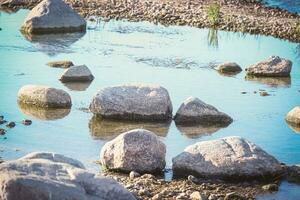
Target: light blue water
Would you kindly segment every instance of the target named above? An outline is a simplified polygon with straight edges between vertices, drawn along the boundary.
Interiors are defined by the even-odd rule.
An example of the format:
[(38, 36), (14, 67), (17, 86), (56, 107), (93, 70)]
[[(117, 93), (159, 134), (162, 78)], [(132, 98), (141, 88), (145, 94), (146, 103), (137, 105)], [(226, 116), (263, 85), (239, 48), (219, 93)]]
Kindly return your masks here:
[[(178, 130), (173, 122), (160, 133), (161, 139), (167, 146), (167, 168), (171, 168), (171, 159), (182, 151), (187, 146), (199, 141), (221, 138), (226, 136), (239, 135), (257, 144), (281, 161), (290, 164), (300, 164), (300, 135), (288, 126), (284, 119), (287, 112), (300, 103), (300, 53), (299, 44), (263, 36), (244, 35), (219, 31), (212, 45), (208, 40), (209, 30), (186, 27), (163, 27), (144, 22), (134, 23), (118, 21), (102, 22), (94, 29), (94, 24), (89, 23), (89, 29), (85, 35), (45, 36), (34, 38), (29, 42), (18, 30), (28, 11), (22, 10), (15, 14), (1, 13), (0, 18), (0, 77), (0, 114), (5, 116), (9, 120), (19, 121), (25, 118), (33, 119), (33, 125), (26, 127), (18, 123), (14, 129), (9, 130), (6, 137), (0, 136), (0, 156), (6, 159), (14, 159), (33, 151), (54, 151), (80, 160), (90, 169), (98, 170), (98, 166), (91, 162), (99, 158), (100, 149), (109, 137), (103, 135), (95, 139), (91, 132), (97, 124), (91, 121), (92, 114), (81, 111), (77, 108), (88, 107), (93, 95), (102, 87), (120, 84), (139, 82), (160, 84), (169, 90), (175, 113), (183, 100), (190, 96), (195, 96), (229, 114), (235, 120), (230, 126), (210, 134), (186, 135), (189, 130)], [(19, 88), (26, 84), (43, 84), (63, 89), (69, 92), (73, 101), (73, 106), (69, 114), (61, 119), (53, 120), (42, 120), (31, 116), (38, 114), (32, 110), (22, 110), (17, 106), (16, 97)], [(207, 66), (211, 63), (229, 61), (234, 61), (238, 63), (244, 68), (249, 65), (265, 59), (272, 55), (276, 55), (293, 60), (293, 67), (290, 80), (269, 79), (245, 80), (245, 72), (232, 77), (222, 76)], [(58, 79), (64, 70), (47, 67), (46, 62), (66, 59), (71, 60), (76, 64), (86, 64), (91, 70), (95, 76), (95, 80), (89, 85), (83, 85), (79, 91), (74, 90), (74, 86), (65, 86)], [(253, 93), (262, 89), (268, 91), (272, 96), (263, 97)], [(282, 188), (292, 194), (292, 187), (284, 184)], [(124, 128), (124, 124), (118, 125), (120, 129)], [(46, 118), (40, 116), (44, 113), (39, 113), (38, 118)], [(240, 94), (244, 90), (248, 94)], [(197, 130), (198, 134), (204, 130)]]
[(263, 0), (263, 2), (270, 6), (275, 7), (277, 7), (288, 10), (288, 11), (293, 12), (300, 14), (300, 0)]

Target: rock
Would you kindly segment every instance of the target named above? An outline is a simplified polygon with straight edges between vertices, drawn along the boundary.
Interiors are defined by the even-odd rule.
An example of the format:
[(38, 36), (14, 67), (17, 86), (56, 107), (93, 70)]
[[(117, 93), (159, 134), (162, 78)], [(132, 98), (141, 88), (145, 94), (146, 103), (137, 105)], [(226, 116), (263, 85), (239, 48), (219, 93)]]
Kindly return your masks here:
[(0, 120), (4, 120), (4, 116), (2, 114), (0, 117)]
[(291, 111), (290, 110), (286, 116), (286, 121), (292, 124), (300, 126), (300, 107), (298, 106), (294, 107)]
[(239, 180), (255, 178), (256, 180), (263, 179), (274, 178), (282, 173), (282, 168), (279, 162), (273, 157), (254, 144), (240, 137), (234, 136), (215, 140), (199, 142), (193, 145), (188, 146), (181, 154), (172, 159), (173, 165), (173, 171), (176, 176), (183, 176), (192, 174), (199, 177), (216, 179), (233, 180)]
[(0, 135), (5, 135), (6, 133), (5, 129), (0, 128)]
[(66, 92), (60, 89), (58, 89), (46, 86), (38, 85), (26, 85), (21, 88), (18, 93), (18, 102), (23, 104), (32, 105), (40, 107), (53, 108), (70, 108), (72, 104), (70, 95)]
[(61, 82), (89, 82), (93, 80), (94, 78), (94, 77), (89, 69), (86, 65), (81, 65), (77, 66), (72, 66), (69, 68), (65, 70), (60, 79)]
[(257, 76), (276, 77), (288, 77), (290, 74), (292, 66), (292, 62), (289, 60), (281, 58), (277, 56), (273, 56), (268, 59), (264, 61), (258, 63), (248, 67), (246, 70), (247, 75)]
[(260, 96), (269, 96), (271, 95), (267, 92), (265, 91), (261, 91), (259, 92)]
[(132, 171), (129, 173), (129, 178), (132, 180), (136, 178), (141, 176), (138, 172)]
[(50, 153), (33, 153), (17, 160), (5, 162), (0, 165), (0, 193), (1, 199), (18, 200), (41, 200), (51, 200), (70, 199), (74, 200), (93, 199), (98, 199), (135, 200), (134, 196), (124, 188), (112, 179), (99, 176), (92, 173), (84, 169), (84, 166), (78, 161), (58, 154)]
[(51, 67), (60, 68), (68, 68), (75, 65), (73, 63), (72, 61), (54, 61), (52, 62), (48, 62), (47, 65)]
[(176, 124), (194, 124), (213, 125), (217, 125), (215, 124), (223, 125), (225, 126), (230, 124), (232, 122), (232, 118), (226, 114), (217, 110), (216, 108), (210, 105), (205, 103), (199, 99), (194, 97), (190, 97), (184, 101), (181, 105), (176, 114), (174, 118)]
[(10, 123), (6, 124), (6, 127), (10, 128), (14, 128), (16, 126), (15, 122), (9, 122)]
[(22, 119), (22, 124), (28, 126), (32, 124), (32, 121), (28, 119), (24, 119), (23, 121)]
[(235, 192), (230, 192), (229, 194), (228, 192), (225, 196), (224, 200), (246, 200), (248, 199), (241, 196)]
[(126, 172), (135, 171), (139, 173), (151, 172), (156, 173), (156, 172), (161, 173), (165, 166), (165, 159), (166, 149), (165, 145), (161, 142), (155, 134), (149, 131), (142, 129), (135, 129), (124, 133), (120, 135), (111, 141), (106, 143), (101, 150), (101, 162), (104, 167), (110, 170), (117, 171), (121, 171)]
[(286, 180), (288, 180), (290, 182), (300, 183), (300, 165), (294, 165), (290, 166), (287, 166), (286, 169)]
[(190, 199), (193, 200), (207, 200), (207, 197), (203, 194), (199, 193), (201, 192), (196, 191), (194, 192), (190, 195)]
[(221, 73), (237, 73), (242, 71), (242, 69), (237, 63), (231, 62), (225, 62), (227, 63), (223, 63), (216, 66), (218, 67), (214, 68)]
[(278, 191), (278, 185), (274, 184), (269, 184), (262, 186), (262, 189), (266, 191), (272, 191), (270, 192), (274, 191)]
[(86, 21), (79, 15), (68, 6), (64, 1), (60, 0), (43, 0), (31, 10), (26, 18), (23, 23), (21, 29), (22, 32), (32, 34), (55, 33), (78, 32), (84, 32), (86, 29)]
[[(10, 8), (22, 6), (28, 6), (29, 4), (31, 5), (36, 4), (40, 1), (38, 0), (4, 0), (0, 1), (0, 6), (8, 8), (6, 7), (9, 7)], [(0, 29), (1, 31), (1, 27)]]
[(124, 85), (111, 87), (107, 87), (99, 91), (93, 99), (90, 105), (90, 110), (96, 115), (101, 116), (104, 118), (122, 119), (137, 120), (149, 120), (153, 121), (162, 120), (166, 121), (172, 119), (172, 104), (167, 90), (161, 86), (155, 85), (143, 85), (139, 84), (137, 85)]
[(7, 123), (7, 121), (5, 120), (0, 120), (0, 125)]

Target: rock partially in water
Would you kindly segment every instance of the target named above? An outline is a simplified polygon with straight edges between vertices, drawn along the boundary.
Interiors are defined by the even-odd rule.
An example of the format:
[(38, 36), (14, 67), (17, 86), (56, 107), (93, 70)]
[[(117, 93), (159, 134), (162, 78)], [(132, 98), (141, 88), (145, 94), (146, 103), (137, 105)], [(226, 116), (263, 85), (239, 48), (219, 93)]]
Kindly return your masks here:
[(86, 65), (79, 65), (77, 66), (72, 66), (69, 68), (65, 70), (60, 79), (60, 81), (65, 83), (66, 82), (91, 82), (94, 78), (94, 77), (89, 69)]
[(193, 97), (189, 97), (182, 103), (176, 114), (174, 118), (176, 124), (188, 124), (192, 125), (193, 124), (214, 125), (224, 125), (224, 126), (228, 125), (232, 122), (232, 118), (226, 114), (220, 111), (211, 105), (205, 103), (199, 99)]
[(299, 126), (300, 128), (300, 107), (298, 106), (294, 107), (291, 111), (290, 110), (286, 116), (286, 118), (285, 118), (287, 122), (295, 126)]
[(6, 124), (6, 127), (10, 128), (14, 128), (16, 125), (16, 123), (14, 122), (10, 122)]
[(89, 126), (90, 132), (93, 138), (96, 139), (105, 139), (103, 140), (111, 139), (121, 134), (122, 133), (135, 129), (145, 129), (150, 131), (154, 133), (159, 136), (165, 137), (168, 133), (171, 122), (172, 121), (164, 122), (146, 122), (136, 121), (112, 120), (104, 119), (97, 117), (94, 116), (89, 122)]
[(50, 153), (33, 153), (17, 160), (5, 162), (0, 165), (0, 193), (1, 199), (18, 200), (39, 200), (43, 199), (48, 200), (70, 199), (74, 200), (93, 199), (135, 200), (134, 196), (122, 186), (112, 179), (96, 175), (84, 169), (84, 166), (78, 161), (58, 154)]
[(266, 184), (268, 185), (263, 185), (262, 188), (263, 190), (271, 192), (278, 191), (279, 188), (277, 184)]
[(36, 85), (26, 85), (21, 88), (18, 93), (18, 102), (24, 104), (33, 105), (38, 107), (51, 108), (70, 108), (72, 104), (70, 95), (66, 92), (64, 90), (53, 88), (48, 86)]
[(251, 76), (247, 76), (246, 75), (245, 80), (250, 81), (256, 82), (262, 84), (272, 87), (290, 87), (291, 83), (291, 78), (289, 77), (263, 77)]
[(24, 119), (23, 121), (22, 119), (22, 124), (26, 126), (28, 126), (32, 124), (32, 121), (28, 119)]
[(186, 176), (192, 174), (199, 177), (218, 179), (223, 179), (231, 181), (240, 180), (248, 180), (253, 178), (257, 180), (262, 179), (271, 179), (276, 177), (283, 172), (281, 165), (274, 157), (270, 155), (254, 144), (240, 137), (233, 136), (221, 139), (199, 142), (193, 145), (189, 146), (180, 154), (173, 159), (173, 171), (176, 176)]
[(41, 2), (31, 10), (26, 18), (23, 23), (21, 28), (21, 32), (33, 34), (56, 33), (77, 32), (84, 32), (86, 29), (86, 21), (79, 15), (69, 6), (61, 0), (44, 0)]
[(230, 74), (236, 74), (242, 71), (242, 69), (237, 63), (233, 62), (225, 62), (227, 63), (223, 63), (216, 66), (215, 69), (221, 73)]
[(72, 63), (74, 62), (70, 61), (64, 60), (66, 61), (56, 61), (48, 62), (47, 65), (51, 67), (58, 68), (68, 68), (75, 65)]
[(246, 71), (247, 75), (254, 76), (277, 77), (286, 77), (290, 76), (290, 74), (292, 67), (292, 62), (289, 60), (281, 58), (277, 56), (273, 56), (266, 60), (253, 65), (246, 68)]
[(300, 165), (293, 165), (291, 166), (286, 166), (286, 179), (291, 182), (298, 183), (300, 183)]
[(168, 91), (164, 88), (158, 85), (130, 84), (132, 85), (123, 85), (111, 87), (107, 87), (99, 91), (93, 99), (90, 105), (91, 111), (96, 115), (101, 116), (104, 118), (135, 120), (163, 121), (171, 120), (172, 116), (172, 104), (169, 95)]
[(58, 109), (42, 108), (30, 105), (22, 104), (23, 103), (18, 103), (19, 108), (22, 113), (30, 117), (33, 117), (40, 120), (54, 120), (61, 119), (65, 117), (70, 113), (71, 109)]
[(12, 8), (14, 7), (25, 6), (37, 4), (40, 0), (1, 0), (0, 2), (0, 6), (3, 7), (7, 7)]
[(6, 134), (6, 130), (2, 128), (0, 128), (0, 135), (5, 135)]
[(165, 161), (166, 147), (158, 138), (155, 134), (149, 131), (142, 129), (137, 129), (130, 131), (126, 132), (120, 135), (111, 141), (106, 143), (103, 147), (101, 151), (101, 162), (104, 167), (110, 170), (126, 172), (135, 171), (139, 173), (144, 173), (148, 172), (155, 173), (161, 173), (165, 166)]

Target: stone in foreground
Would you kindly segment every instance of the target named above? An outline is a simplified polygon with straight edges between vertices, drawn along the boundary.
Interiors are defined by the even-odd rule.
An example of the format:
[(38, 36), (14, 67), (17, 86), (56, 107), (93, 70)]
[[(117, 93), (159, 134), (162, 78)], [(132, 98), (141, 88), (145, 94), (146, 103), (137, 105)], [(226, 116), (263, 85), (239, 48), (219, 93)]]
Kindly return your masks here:
[(86, 30), (86, 21), (79, 15), (68, 6), (64, 1), (60, 0), (44, 0), (31, 10), (22, 25), (21, 31), (25, 33), (35, 34), (54, 33), (77, 32), (82, 32)]
[(232, 122), (232, 118), (226, 114), (217, 110), (216, 108), (210, 105), (205, 103), (199, 99), (193, 97), (189, 97), (182, 103), (176, 114), (174, 118), (176, 124), (189, 124), (193, 125), (197, 124), (210, 125), (224, 125), (224, 126), (228, 125)]
[(242, 71), (242, 69), (237, 63), (233, 62), (227, 62), (225, 63), (219, 64), (215, 69), (221, 73), (237, 73)]
[(60, 81), (65, 82), (89, 82), (93, 80), (94, 78), (94, 77), (89, 69), (86, 65), (80, 65), (78, 66), (72, 66), (69, 68), (65, 70), (60, 79)]
[(124, 85), (111, 87), (107, 87), (99, 91), (93, 99), (90, 105), (90, 109), (95, 115), (100, 116), (104, 118), (119, 119), (135, 120), (166, 121), (172, 119), (172, 104), (169, 95), (168, 91), (164, 88), (160, 86), (156, 85), (146, 85), (139, 84), (135, 85)]
[(165, 145), (161, 142), (155, 134), (149, 131), (142, 129), (136, 129), (124, 133), (120, 135), (111, 141), (106, 143), (103, 147), (101, 151), (101, 164), (109, 170), (115, 171), (128, 172), (135, 171), (139, 173), (144, 173), (148, 172), (153, 173), (161, 173), (165, 166), (165, 159), (166, 149)]
[(294, 125), (300, 126), (300, 107), (298, 106), (297, 106), (294, 108), (289, 112), (288, 113), (286, 116), (286, 121)]
[(256, 179), (264, 179), (273, 178), (282, 173), (282, 168), (279, 162), (272, 156), (268, 154), (259, 147), (252, 143), (240, 137), (234, 136), (216, 140), (199, 142), (193, 145), (189, 146), (180, 154), (173, 159), (173, 170), (176, 176), (186, 176), (192, 174), (199, 177), (222, 179), (233, 181), (238, 180), (255, 178)]
[(256, 76), (275, 77), (286, 77), (290, 76), (290, 74), (292, 67), (292, 62), (289, 60), (281, 58), (277, 56), (273, 56), (266, 60), (253, 65), (246, 68), (246, 72), (248, 76)]
[(5, 162), (0, 165), (0, 195), (1, 199), (12, 200), (63, 200), (101, 200), (105, 199), (126, 200), (135, 200), (134, 196), (124, 188), (112, 179), (99, 176), (92, 173), (84, 169), (84, 166), (78, 161), (58, 154), (50, 153), (32, 153), (17, 160)]
[(63, 90), (41, 85), (26, 85), (21, 88), (18, 93), (18, 101), (20, 104), (33, 105), (38, 107), (51, 108), (70, 108), (72, 104), (70, 95), (66, 92)]
[(54, 61), (52, 62), (48, 62), (47, 65), (51, 67), (58, 68), (68, 68), (75, 65), (73, 63), (72, 61)]

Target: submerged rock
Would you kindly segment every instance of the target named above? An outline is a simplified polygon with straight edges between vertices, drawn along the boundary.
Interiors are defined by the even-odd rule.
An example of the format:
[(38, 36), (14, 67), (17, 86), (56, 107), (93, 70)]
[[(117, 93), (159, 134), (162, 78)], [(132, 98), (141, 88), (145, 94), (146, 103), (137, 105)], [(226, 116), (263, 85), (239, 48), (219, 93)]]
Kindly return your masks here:
[(1, 199), (18, 200), (54, 200), (71, 199), (73, 200), (96, 199), (134, 200), (136, 198), (122, 186), (112, 179), (99, 176), (92, 173), (84, 169), (84, 166), (78, 161), (58, 154), (50, 153), (33, 153), (17, 160), (5, 162), (0, 165), (0, 193)]
[(282, 168), (279, 162), (273, 157), (254, 144), (240, 137), (228, 137), (226, 138), (208, 141), (199, 142), (193, 145), (189, 146), (180, 154), (172, 159), (174, 175), (183, 176), (193, 174), (199, 177), (223, 179), (230, 180), (249, 179), (253, 178), (257, 179), (264, 179), (273, 178), (282, 173)]
[(73, 63), (72, 61), (51, 61), (53, 62), (48, 62), (47, 65), (51, 67), (58, 68), (68, 68), (75, 65)]
[(26, 85), (21, 88), (18, 93), (18, 102), (20, 103), (37, 106), (39, 107), (52, 108), (70, 108), (72, 104), (71, 102), (71, 98), (69, 94), (63, 90), (54, 88), (48, 86), (36, 85)]
[(300, 107), (298, 106), (297, 106), (290, 111), (288, 113), (286, 116), (286, 120), (287, 122), (292, 124), (295, 125), (300, 126)]
[(248, 67), (246, 70), (247, 75), (257, 76), (276, 77), (286, 77), (290, 76), (290, 74), (292, 67), (292, 62), (289, 60), (281, 58), (277, 56), (273, 56), (268, 59), (264, 61), (258, 63)]
[(216, 108), (210, 105), (205, 103), (199, 99), (193, 97), (189, 97), (182, 103), (176, 114), (174, 118), (176, 124), (193, 124), (214, 125), (224, 125), (224, 126), (228, 125), (232, 122), (232, 118), (226, 114), (217, 110)]
[(65, 70), (60, 79), (61, 82), (89, 82), (93, 80), (94, 78), (94, 77), (89, 69), (86, 65), (81, 65), (77, 66), (72, 66), (69, 68)]
[(16, 125), (16, 123), (14, 122), (8, 122), (10, 123), (6, 124), (6, 127), (10, 128), (14, 128)]
[(237, 63), (231, 62), (227, 62), (225, 63), (224, 63), (217, 65), (215, 69), (221, 73), (227, 73), (231, 74), (234, 73), (238, 73), (242, 71), (242, 69)]
[(25, 33), (36, 34), (51, 33), (80, 32), (84, 32), (86, 29), (86, 21), (79, 15), (69, 6), (61, 0), (44, 0), (41, 2), (31, 10), (26, 18), (22, 24), (21, 31)]
[(164, 88), (158, 85), (146, 85), (139, 84), (135, 85), (123, 85), (111, 87), (107, 87), (99, 91), (93, 99), (90, 105), (90, 110), (96, 115), (101, 116), (104, 118), (120, 119), (137, 120), (149, 120), (153, 121), (162, 120), (170, 120), (172, 117), (172, 104), (169, 95), (168, 91)]
[(24, 119), (23, 121), (22, 119), (22, 124), (26, 126), (28, 126), (32, 124), (32, 121), (28, 119)]
[(165, 166), (165, 159), (166, 149), (165, 145), (161, 142), (155, 134), (149, 131), (142, 129), (136, 129), (124, 133), (120, 135), (111, 141), (106, 143), (103, 147), (101, 151), (101, 162), (104, 167), (110, 170), (117, 171), (121, 171), (126, 172), (135, 171), (139, 173), (152, 172), (161, 173)]

